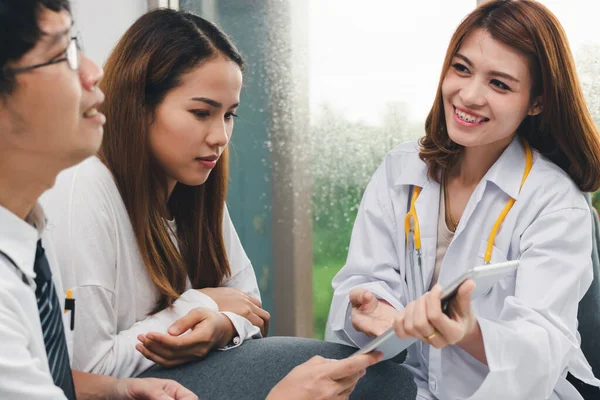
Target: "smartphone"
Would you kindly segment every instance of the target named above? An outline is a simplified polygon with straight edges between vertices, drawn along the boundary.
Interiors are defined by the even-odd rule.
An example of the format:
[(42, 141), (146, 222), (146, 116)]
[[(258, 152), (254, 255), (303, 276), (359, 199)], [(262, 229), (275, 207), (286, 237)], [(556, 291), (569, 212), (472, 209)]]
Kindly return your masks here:
[[(507, 276), (518, 268), (519, 264), (518, 260), (500, 263), (483, 265), (472, 268), (456, 278), (449, 284), (445, 286), (441, 296), (442, 306), (442, 310), (447, 313), (449, 303), (456, 295), (461, 284), (468, 279), (474, 280), (476, 285), (472, 296), (485, 293), (496, 283), (501, 279)], [(397, 338), (393, 326), (377, 337), (372, 340), (356, 352), (356, 354), (365, 354), (377, 350), (384, 354), (384, 360), (392, 358), (407, 348), (419, 339), (413, 338)]]

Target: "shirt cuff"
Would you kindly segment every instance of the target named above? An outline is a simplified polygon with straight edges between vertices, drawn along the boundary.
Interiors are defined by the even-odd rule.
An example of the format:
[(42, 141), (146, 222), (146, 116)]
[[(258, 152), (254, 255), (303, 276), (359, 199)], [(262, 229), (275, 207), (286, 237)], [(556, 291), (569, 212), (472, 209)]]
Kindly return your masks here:
[(217, 350), (224, 351), (232, 349), (237, 347), (241, 345), (245, 339), (261, 338), (262, 336), (259, 328), (253, 325), (250, 321), (243, 317), (239, 315), (232, 312), (226, 312), (220, 312), (228, 317), (232, 323), (236, 331), (236, 335), (228, 345), (222, 348), (218, 348)]
[(190, 289), (185, 292), (174, 302), (173, 309), (176, 315), (180, 318), (184, 316), (188, 313), (193, 309), (200, 307), (206, 308), (210, 309), (214, 311), (219, 311), (217, 303), (213, 299), (207, 295), (197, 290), (193, 289)]

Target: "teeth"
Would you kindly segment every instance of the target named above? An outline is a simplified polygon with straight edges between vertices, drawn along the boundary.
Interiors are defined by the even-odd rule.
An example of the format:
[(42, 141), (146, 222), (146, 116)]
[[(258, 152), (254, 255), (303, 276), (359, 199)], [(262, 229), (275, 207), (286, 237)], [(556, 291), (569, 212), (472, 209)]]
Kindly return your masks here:
[(86, 111), (85, 110), (84, 114), (83, 114), (85, 118), (90, 118), (95, 116), (98, 114), (98, 110), (95, 108), (91, 108)]
[(461, 111), (456, 108), (455, 107), (455, 112), (458, 117), (467, 122), (474, 123), (478, 123), (488, 119), (486, 118), (479, 118)]

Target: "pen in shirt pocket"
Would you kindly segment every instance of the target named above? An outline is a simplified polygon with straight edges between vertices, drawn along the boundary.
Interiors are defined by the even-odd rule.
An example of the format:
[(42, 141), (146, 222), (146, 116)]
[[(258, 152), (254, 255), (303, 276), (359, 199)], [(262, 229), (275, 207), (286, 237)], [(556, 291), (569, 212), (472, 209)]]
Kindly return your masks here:
[(65, 305), (65, 309), (64, 313), (71, 312), (70, 325), (70, 330), (72, 331), (74, 330), (75, 316), (75, 300), (72, 295), (72, 289), (68, 289), (66, 292)]

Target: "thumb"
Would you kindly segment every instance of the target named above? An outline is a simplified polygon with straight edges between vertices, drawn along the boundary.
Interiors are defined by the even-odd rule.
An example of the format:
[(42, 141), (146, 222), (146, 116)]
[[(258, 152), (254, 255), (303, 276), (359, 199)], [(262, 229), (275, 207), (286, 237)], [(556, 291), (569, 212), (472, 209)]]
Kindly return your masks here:
[(364, 293), (368, 291), (367, 290), (358, 288), (359, 289), (352, 289), (350, 293), (349, 294), (349, 300), (352, 306), (353, 307), (358, 308), (362, 306)]
[(475, 282), (470, 279), (466, 281), (459, 287), (456, 299), (460, 315), (463, 316), (470, 314), (471, 310), (471, 297), (472, 293), (475, 288)]
[(370, 312), (374, 311), (377, 305), (377, 300), (373, 294), (373, 293), (368, 290), (364, 289), (353, 289), (350, 293), (350, 302), (353, 308), (355, 308), (362, 312)]
[(361, 308), (363, 312), (367, 312), (368, 313), (372, 312), (376, 309), (378, 304), (378, 300), (375, 296), (371, 291), (366, 290), (363, 294), (362, 297), (362, 304)]
[(194, 328), (197, 324), (203, 321), (208, 318), (211, 314), (212, 310), (205, 308), (194, 308), (183, 317), (173, 323), (168, 329), (168, 333), (173, 336), (178, 336), (190, 329)]

